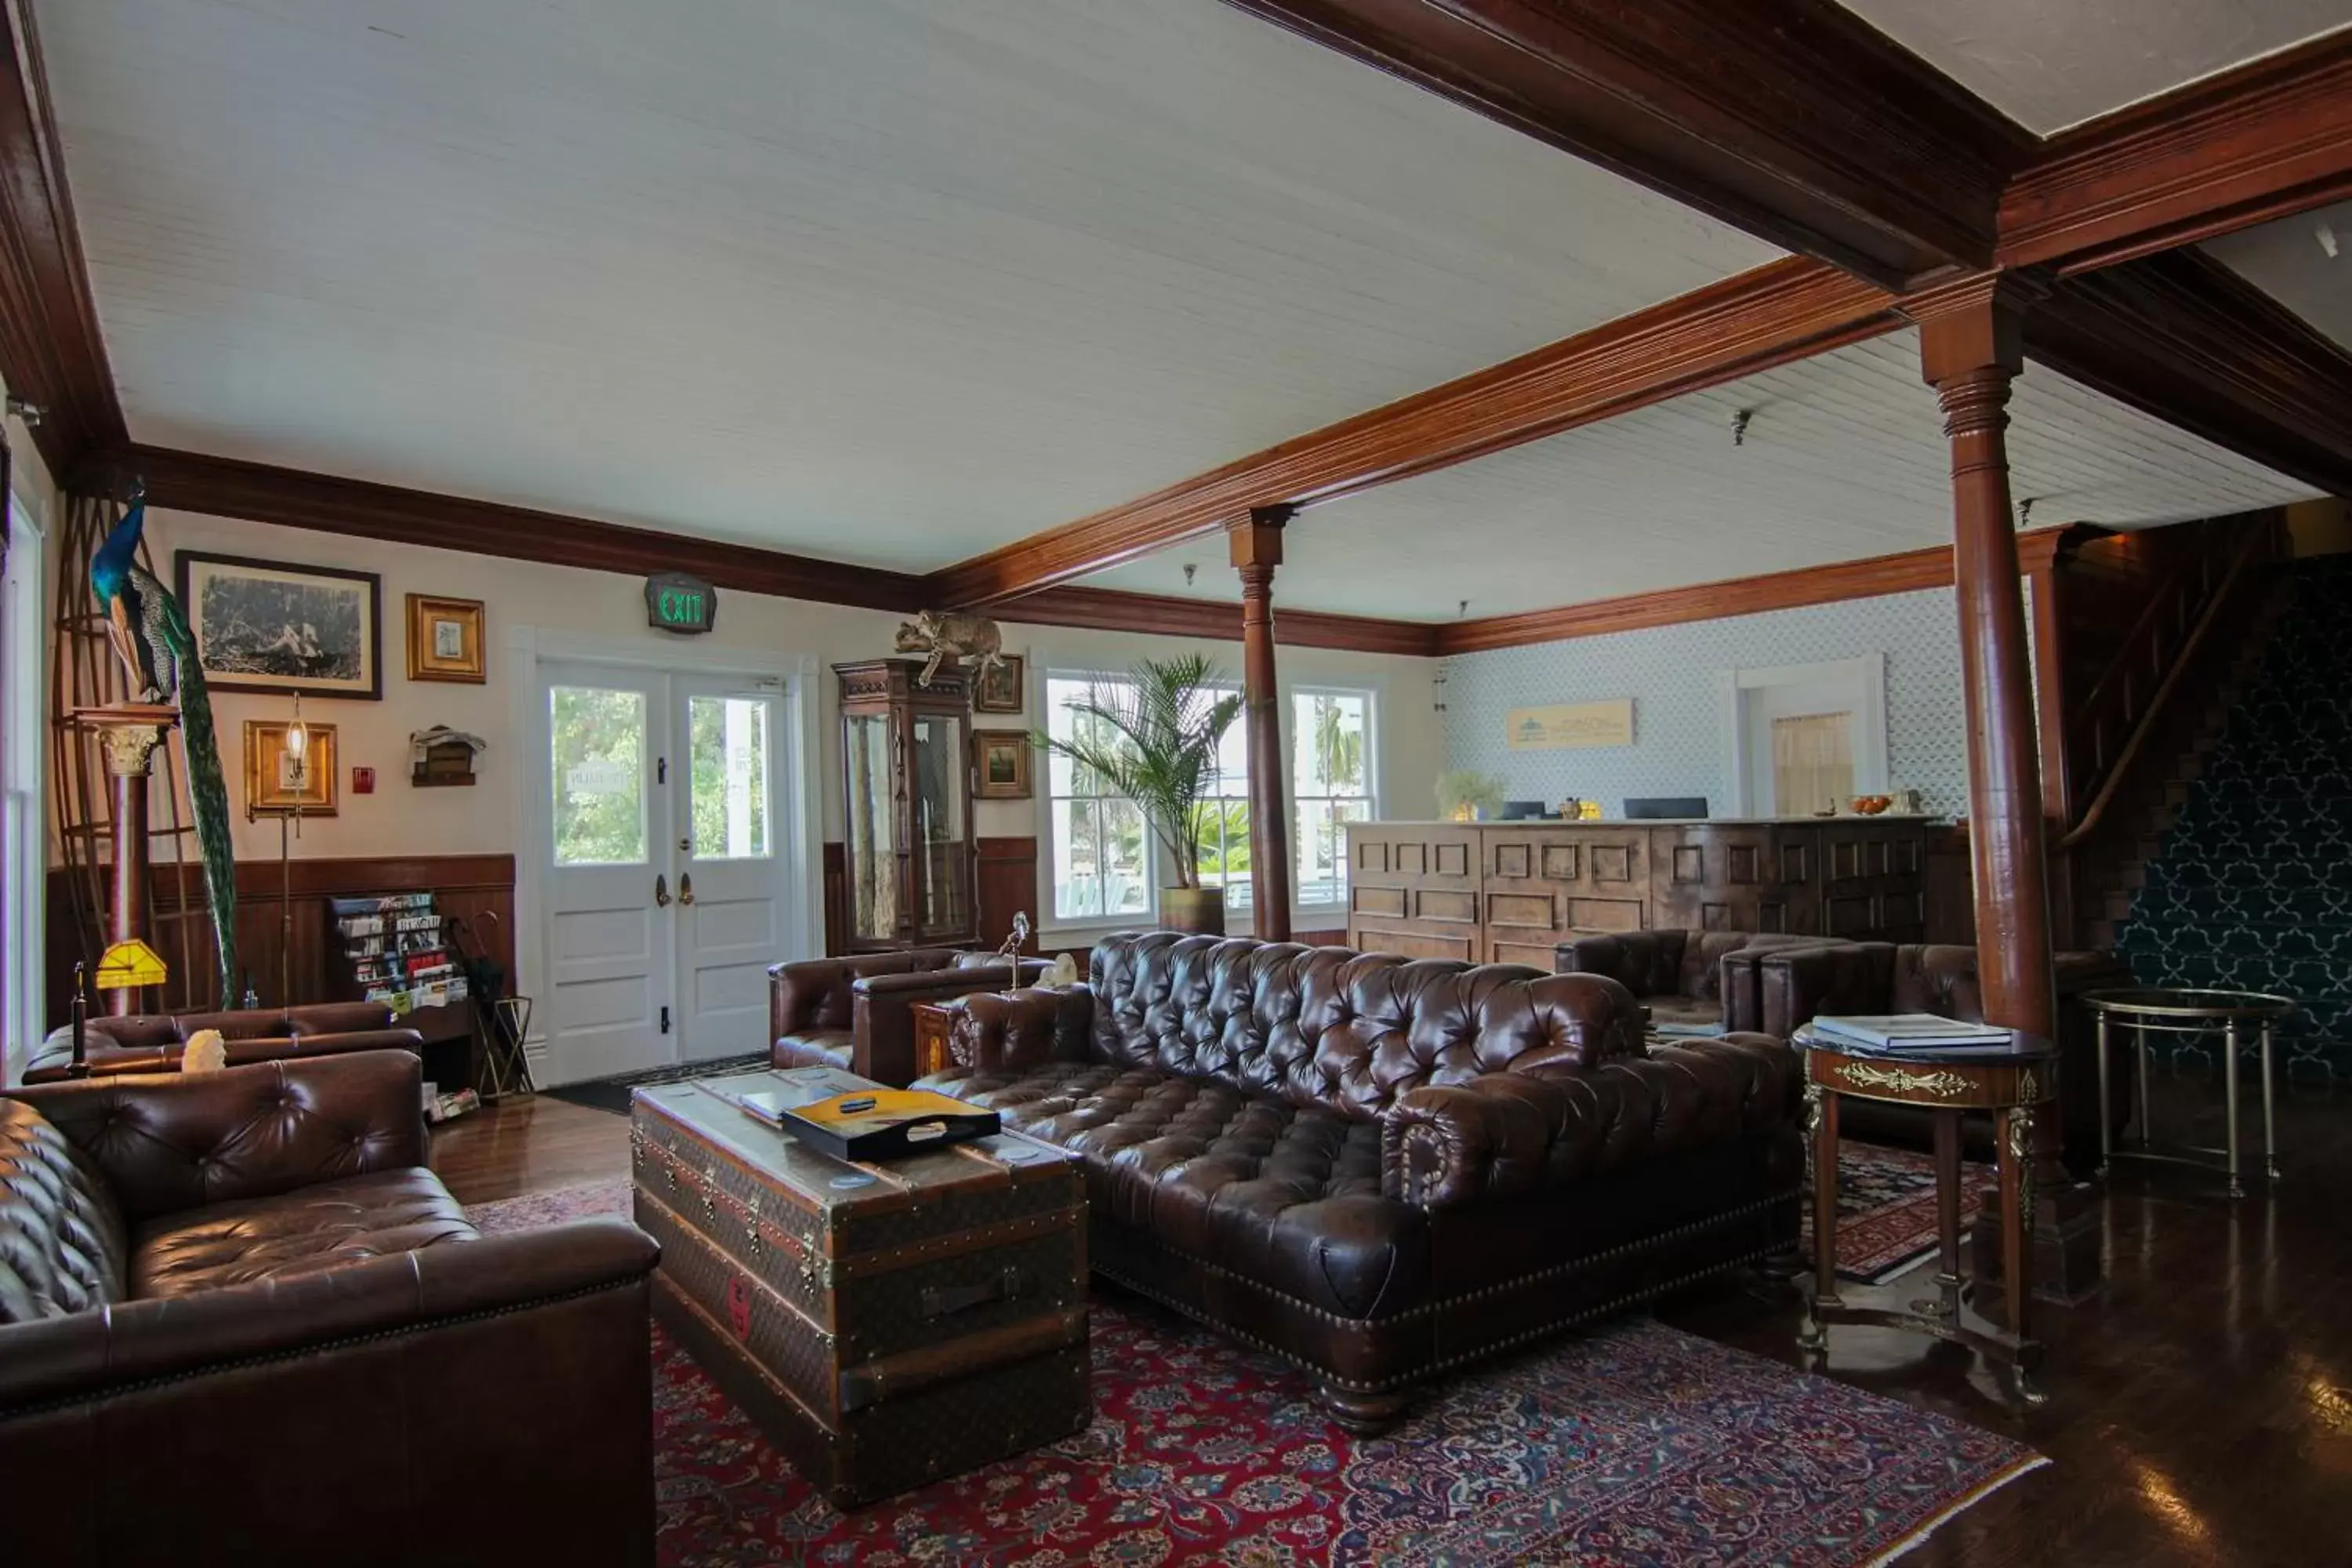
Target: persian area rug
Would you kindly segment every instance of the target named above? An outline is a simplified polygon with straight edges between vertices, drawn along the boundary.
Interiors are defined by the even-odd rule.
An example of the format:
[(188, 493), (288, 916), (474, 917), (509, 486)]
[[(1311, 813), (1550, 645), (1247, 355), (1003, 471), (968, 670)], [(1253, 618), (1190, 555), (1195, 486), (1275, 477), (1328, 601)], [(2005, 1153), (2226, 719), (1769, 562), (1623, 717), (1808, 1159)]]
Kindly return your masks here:
[[(1884, 1284), (1934, 1257), (1937, 1249), (1937, 1184), (1931, 1154), (1901, 1148), (1843, 1142), (1839, 1152), (1838, 1274), (1863, 1284)], [(1961, 1228), (1964, 1240), (1980, 1208), (1980, 1191), (1995, 1178), (1991, 1166), (1965, 1161), (1962, 1169)], [(1809, 1198), (1804, 1209), (1802, 1249), (1809, 1261), (1813, 1257), (1811, 1205)]]
[[(1070, 1568), (1098, 1564), (1245, 1568), (1500, 1568), (1503, 1564), (1661, 1568), (1695, 1564), (1840, 1568), (1888, 1562), (1975, 1500), (2046, 1461), (2008, 1438), (1636, 1318), (1496, 1363), (1436, 1388), (1405, 1423), (1382, 1439), (1352, 1439), (1322, 1418), (1304, 1377), (1282, 1364), (1131, 1298), (1097, 1294), (1092, 1319), (1096, 1420), (1078, 1437), (844, 1515), (817, 1498), (683, 1351), (656, 1332), (656, 1453), (661, 1563), (671, 1568), (780, 1563), (898, 1568)], [(625, 1184), (602, 1184), (473, 1210), (485, 1229), (611, 1211), (626, 1205)]]

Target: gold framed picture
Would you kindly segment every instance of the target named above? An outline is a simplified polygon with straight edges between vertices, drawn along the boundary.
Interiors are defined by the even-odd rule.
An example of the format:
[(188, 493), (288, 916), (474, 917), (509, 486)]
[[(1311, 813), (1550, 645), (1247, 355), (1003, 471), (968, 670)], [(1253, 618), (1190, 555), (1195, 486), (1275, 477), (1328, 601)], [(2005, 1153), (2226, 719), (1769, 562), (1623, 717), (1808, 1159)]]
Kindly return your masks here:
[(1030, 742), (1027, 731), (1013, 730), (976, 730), (973, 734), (975, 785), (975, 798), (1024, 800), (1031, 797)]
[(339, 754), (335, 725), (304, 721), (308, 740), (301, 758), (292, 756), (287, 747), (288, 721), (248, 720), (244, 724), (245, 770), (248, 810), (256, 815), (337, 815)]
[(1017, 655), (1003, 655), (998, 667), (982, 669), (974, 689), (973, 707), (978, 713), (1019, 714), (1025, 706), (1025, 658)]
[(484, 645), (485, 602), (411, 594), (407, 595), (407, 671), (410, 680), (484, 684), (487, 680)]

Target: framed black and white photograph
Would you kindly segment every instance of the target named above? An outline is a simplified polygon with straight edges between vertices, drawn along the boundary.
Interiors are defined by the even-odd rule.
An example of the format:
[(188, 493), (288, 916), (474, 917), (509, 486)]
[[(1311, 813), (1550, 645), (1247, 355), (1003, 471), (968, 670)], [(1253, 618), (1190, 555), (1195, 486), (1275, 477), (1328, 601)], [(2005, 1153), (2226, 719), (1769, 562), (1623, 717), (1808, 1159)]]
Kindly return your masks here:
[(189, 618), (207, 681), (217, 689), (376, 700), (382, 697), (380, 579), (377, 575), (325, 567), (268, 562), (184, 550), (175, 554), (178, 595)]

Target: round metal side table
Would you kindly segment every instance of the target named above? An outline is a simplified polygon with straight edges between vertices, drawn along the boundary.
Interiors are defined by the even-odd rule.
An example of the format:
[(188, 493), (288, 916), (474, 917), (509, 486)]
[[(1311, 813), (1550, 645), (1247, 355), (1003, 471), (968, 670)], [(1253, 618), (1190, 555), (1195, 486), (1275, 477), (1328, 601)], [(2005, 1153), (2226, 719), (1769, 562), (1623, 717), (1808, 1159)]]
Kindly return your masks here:
[[(2276, 1024), (2300, 1008), (2294, 998), (2230, 990), (2137, 987), (2089, 992), (2078, 998), (2095, 1016), (2102, 1176), (2115, 1158), (2131, 1158), (2226, 1171), (2230, 1197), (2244, 1196), (2241, 1152), (2239, 1058), (2246, 1029), (2258, 1030), (2265, 1174), (2272, 1183), (2279, 1180), (2274, 1126), (2274, 1039)], [(2225, 1150), (2158, 1148), (2152, 1140), (2149, 1111), (2150, 1033), (2202, 1038), (2218, 1031), (2223, 1038), (2223, 1074), (2227, 1131)], [(2134, 1029), (2137, 1054), (2137, 1148), (2115, 1149), (2110, 1108), (2112, 1037), (2118, 1023)]]

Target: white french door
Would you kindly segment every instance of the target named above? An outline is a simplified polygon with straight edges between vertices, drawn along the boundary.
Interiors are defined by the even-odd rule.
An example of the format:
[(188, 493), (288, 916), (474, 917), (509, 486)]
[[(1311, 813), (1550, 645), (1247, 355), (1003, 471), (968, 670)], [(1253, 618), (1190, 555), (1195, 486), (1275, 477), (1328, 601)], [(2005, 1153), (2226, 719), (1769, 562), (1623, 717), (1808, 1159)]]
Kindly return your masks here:
[(547, 725), (539, 764), (549, 809), (541, 853), (549, 969), (546, 1083), (600, 1078), (752, 1052), (766, 1044), (766, 966), (784, 957), (786, 860), (779, 842), (779, 681), (592, 664), (541, 662), (538, 668)]

